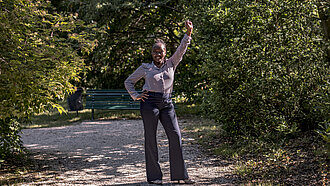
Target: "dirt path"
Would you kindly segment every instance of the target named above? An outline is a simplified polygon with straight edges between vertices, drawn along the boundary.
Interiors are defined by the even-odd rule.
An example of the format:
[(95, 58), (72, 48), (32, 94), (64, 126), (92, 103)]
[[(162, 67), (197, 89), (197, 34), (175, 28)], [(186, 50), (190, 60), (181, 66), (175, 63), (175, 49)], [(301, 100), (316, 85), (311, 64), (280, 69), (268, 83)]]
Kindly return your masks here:
[[(32, 153), (36, 166), (35, 172), (30, 182), (23, 183), (23, 185), (148, 185), (146, 181), (145, 169), (144, 152), (143, 125), (141, 120), (114, 120), (112, 121), (93, 121), (83, 122), (78, 125), (51, 128), (29, 129), (24, 129), (22, 137), (24, 144)], [(184, 154), (190, 177), (199, 182), (194, 185), (232, 185), (234, 180), (231, 173), (232, 165), (228, 164), (225, 160), (220, 160), (204, 155), (187, 131), (182, 130)], [(170, 181), (168, 155), (168, 145), (166, 136), (163, 128), (159, 124), (158, 135), (160, 162), (164, 176), (164, 185), (176, 185)], [(179, 121), (181, 128), (188, 121)]]

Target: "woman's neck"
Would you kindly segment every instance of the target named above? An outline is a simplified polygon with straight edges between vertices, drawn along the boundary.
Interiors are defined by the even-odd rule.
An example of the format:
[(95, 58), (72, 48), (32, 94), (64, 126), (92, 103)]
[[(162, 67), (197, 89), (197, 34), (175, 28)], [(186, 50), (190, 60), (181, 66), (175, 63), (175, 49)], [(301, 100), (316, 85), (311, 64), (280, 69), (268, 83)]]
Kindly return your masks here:
[(159, 68), (164, 64), (164, 61), (160, 62), (155, 62), (154, 60), (154, 64)]

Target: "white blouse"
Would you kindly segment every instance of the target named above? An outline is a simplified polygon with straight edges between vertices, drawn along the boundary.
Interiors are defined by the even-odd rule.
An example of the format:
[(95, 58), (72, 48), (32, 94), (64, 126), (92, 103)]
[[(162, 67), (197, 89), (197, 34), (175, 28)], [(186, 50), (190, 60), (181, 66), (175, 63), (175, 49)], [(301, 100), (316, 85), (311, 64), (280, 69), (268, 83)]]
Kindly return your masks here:
[(191, 37), (186, 34), (181, 41), (180, 45), (177, 49), (175, 53), (159, 68), (153, 63), (155, 62), (149, 63), (144, 63), (139, 67), (126, 79), (124, 83), (126, 88), (128, 92), (135, 101), (139, 93), (135, 90), (134, 84), (143, 77), (145, 79), (145, 83), (142, 89), (151, 92), (168, 93), (172, 93), (173, 88), (174, 74), (177, 66), (180, 62), (187, 49), (187, 48), (191, 41)]

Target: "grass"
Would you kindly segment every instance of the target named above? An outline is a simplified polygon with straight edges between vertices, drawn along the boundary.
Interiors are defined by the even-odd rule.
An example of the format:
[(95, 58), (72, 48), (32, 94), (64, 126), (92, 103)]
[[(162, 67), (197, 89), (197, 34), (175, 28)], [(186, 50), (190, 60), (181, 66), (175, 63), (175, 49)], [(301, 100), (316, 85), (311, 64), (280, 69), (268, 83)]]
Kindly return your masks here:
[(226, 136), (219, 126), (214, 121), (201, 118), (195, 118), (192, 125), (187, 127), (195, 136), (198, 141), (209, 154), (218, 156), (219, 158), (232, 160), (235, 164), (234, 172), (238, 177), (239, 182), (236, 184), (251, 185), (329, 185), (329, 157), (325, 142), (322, 140), (321, 136), (314, 132), (302, 133), (294, 138), (290, 139), (283, 139), (277, 143), (268, 142), (255, 138), (255, 139), (246, 137), (242, 138), (235, 138)]
[[(23, 125), (23, 128), (37, 128), (54, 127), (65, 126), (79, 123), (80, 122), (86, 120), (91, 120), (91, 111), (90, 109), (86, 109), (78, 112), (78, 116), (74, 110), (74, 112), (70, 112), (64, 113), (61, 114), (56, 111), (52, 111), (48, 113), (42, 113), (37, 115), (32, 118), (31, 122)], [(139, 112), (140, 111), (124, 111), (112, 110), (114, 111), (108, 110), (95, 110), (94, 116), (95, 120), (103, 120), (126, 119), (140, 119)]]
[[(87, 120), (91, 120), (91, 113), (92, 113), (91, 109), (85, 109), (77, 112), (75, 111), (68, 111), (65, 113), (60, 114), (56, 109), (52, 109), (47, 112), (41, 113), (32, 117), (30, 122), (23, 124), (22, 128), (39, 128), (56, 127), (72, 125)], [(105, 120), (126, 119), (141, 119), (140, 114), (138, 110), (94, 110), (94, 120)], [(66, 102), (60, 102), (60, 105), (67, 109)]]
[[(22, 128), (39, 128), (56, 127), (72, 125), (87, 120), (91, 120), (91, 109), (85, 109), (81, 111), (78, 111), (78, 116), (76, 111), (68, 111), (65, 113), (60, 114), (56, 109), (52, 109), (47, 112), (41, 113), (32, 117), (31, 122), (23, 124)], [(139, 110), (97, 110), (97, 108), (94, 112), (94, 116), (95, 120), (105, 120), (126, 119), (141, 119), (140, 112)], [(198, 109), (195, 105), (177, 104), (176, 112), (179, 117), (184, 116), (182, 117), (187, 117), (198, 113)], [(58, 103), (67, 110), (67, 105), (65, 101)]]

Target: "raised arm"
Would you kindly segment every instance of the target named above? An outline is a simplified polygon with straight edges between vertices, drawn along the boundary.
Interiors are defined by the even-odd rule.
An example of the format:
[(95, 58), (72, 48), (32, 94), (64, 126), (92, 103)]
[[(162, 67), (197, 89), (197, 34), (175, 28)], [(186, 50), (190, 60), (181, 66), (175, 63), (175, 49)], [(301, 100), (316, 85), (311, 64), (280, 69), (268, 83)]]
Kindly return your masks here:
[(193, 31), (193, 25), (191, 21), (187, 20), (185, 23), (186, 30), (187, 28), (186, 34), (191, 37), (192, 29)]
[(185, 25), (187, 30), (185, 35), (181, 41), (181, 42), (175, 53), (167, 60), (170, 62), (172, 62), (174, 67), (175, 67), (179, 64), (182, 59), (182, 58), (186, 51), (191, 39), (191, 35), (193, 28), (192, 22), (188, 20), (188, 21), (185, 22)]

